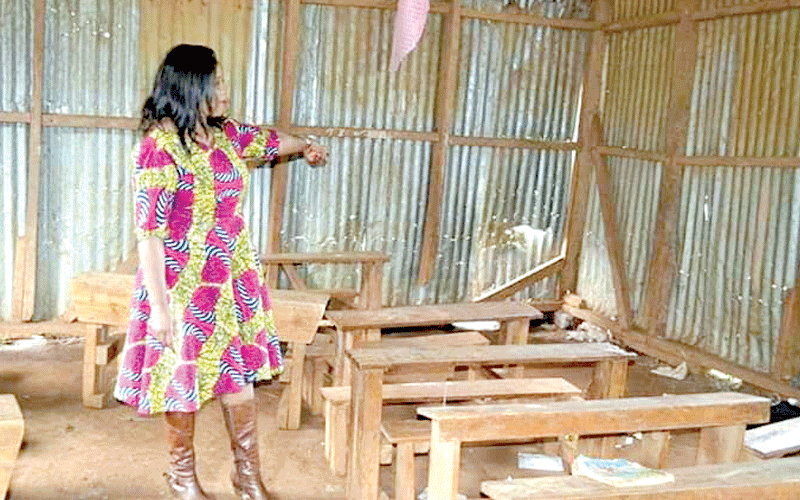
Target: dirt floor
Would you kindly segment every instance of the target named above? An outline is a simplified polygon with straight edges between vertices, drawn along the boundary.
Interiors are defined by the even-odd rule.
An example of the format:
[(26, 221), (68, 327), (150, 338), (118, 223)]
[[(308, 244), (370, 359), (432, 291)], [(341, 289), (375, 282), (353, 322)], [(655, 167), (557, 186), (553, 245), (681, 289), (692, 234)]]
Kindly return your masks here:
[[(82, 344), (79, 339), (35, 339), (0, 345), (0, 393), (16, 394), (24, 415), (26, 428), (23, 446), (13, 474), (9, 499), (14, 500), (77, 499), (160, 499), (169, 497), (162, 474), (167, 462), (161, 419), (140, 419), (132, 409), (116, 404), (105, 410), (89, 410), (81, 405), (81, 374)], [(277, 429), (274, 417), (281, 385), (274, 383), (256, 388), (261, 412), (259, 421), (263, 476), (268, 488), (281, 500), (344, 498), (344, 481), (330, 472), (325, 461), (322, 444), (324, 423), (322, 418), (304, 413), (300, 431), (282, 431)], [(234, 500), (228, 477), (233, 462), (218, 402), (214, 401), (198, 413), (196, 446), (198, 457), (198, 474), (204, 487), (220, 500)], [(464, 450), (462, 473), (462, 490), (468, 497), (478, 497), (480, 480), (537, 475), (533, 472), (517, 468), (517, 454), (521, 451), (542, 452), (542, 444), (519, 446), (493, 447), (471, 447)], [(649, 370), (657, 365), (652, 358), (640, 357), (631, 368), (628, 391), (631, 396), (712, 391), (726, 389), (725, 385), (702, 375), (691, 374), (683, 381), (652, 375)], [(694, 435), (687, 433), (673, 438), (671, 465), (690, 465)], [(563, 375), (578, 385), (585, 386), (588, 380), (586, 371), (574, 370)], [(387, 465), (381, 472), (382, 487), (391, 494), (392, 470)], [(420, 485), (427, 458), (419, 455)], [(390, 415), (410, 411), (403, 407), (385, 412)]]

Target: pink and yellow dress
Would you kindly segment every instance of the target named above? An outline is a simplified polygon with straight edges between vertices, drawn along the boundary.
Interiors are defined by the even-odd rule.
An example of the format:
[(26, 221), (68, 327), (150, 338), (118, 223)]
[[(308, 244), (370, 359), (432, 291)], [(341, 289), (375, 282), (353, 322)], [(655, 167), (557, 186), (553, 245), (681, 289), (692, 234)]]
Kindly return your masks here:
[(146, 134), (134, 150), (134, 186), (135, 232), (138, 240), (156, 237), (164, 240), (166, 276), (170, 311), (175, 324), (173, 347), (167, 348), (148, 331), (150, 304), (141, 269), (136, 273), (129, 326), (114, 395), (121, 402), (136, 407), (139, 414), (148, 415), (166, 411), (195, 412), (206, 401), (218, 395), (239, 392), (246, 384), (269, 379), (282, 371), (283, 361), (271, 309), (268, 289), (262, 282), (259, 262), (242, 215), (242, 199), (247, 190), (249, 173), (243, 162), (244, 158), (261, 158), (268, 161), (278, 156), (278, 140), (275, 131), (228, 121), (215, 134), (213, 147), (205, 148), (190, 141), (190, 152), (184, 150), (176, 133), (157, 129)]

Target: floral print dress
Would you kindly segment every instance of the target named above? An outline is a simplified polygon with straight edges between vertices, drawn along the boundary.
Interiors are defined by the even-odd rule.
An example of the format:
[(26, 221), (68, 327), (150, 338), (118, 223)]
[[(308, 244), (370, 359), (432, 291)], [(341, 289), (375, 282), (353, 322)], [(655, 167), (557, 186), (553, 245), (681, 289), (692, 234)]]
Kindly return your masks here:
[(244, 385), (271, 378), (282, 371), (283, 361), (272, 315), (268, 290), (262, 282), (259, 262), (242, 215), (242, 199), (247, 189), (249, 173), (242, 159), (255, 157), (270, 160), (277, 156), (278, 138), (274, 131), (227, 120), (215, 134), (213, 147), (206, 148), (191, 142), (188, 154), (181, 144), (177, 133), (156, 129), (146, 134), (134, 149), (134, 186), (135, 232), (138, 240), (156, 237), (164, 240), (166, 277), (170, 312), (175, 324), (173, 345), (168, 349), (147, 330), (151, 304), (140, 267), (136, 274), (128, 329), (114, 396), (145, 416), (166, 411), (195, 412), (206, 401), (217, 395), (240, 391)]

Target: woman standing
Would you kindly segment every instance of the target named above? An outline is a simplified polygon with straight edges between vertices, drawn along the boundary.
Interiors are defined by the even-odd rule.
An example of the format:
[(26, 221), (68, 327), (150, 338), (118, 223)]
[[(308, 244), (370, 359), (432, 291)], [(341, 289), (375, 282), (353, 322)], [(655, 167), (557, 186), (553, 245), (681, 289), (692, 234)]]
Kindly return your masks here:
[(145, 415), (164, 413), (170, 460), (167, 482), (174, 497), (185, 499), (211, 499), (201, 488), (195, 475), (194, 416), (206, 400), (219, 396), (234, 455), (233, 487), (242, 499), (259, 500), (270, 498), (261, 480), (253, 383), (276, 376), (284, 367), (266, 287), (261, 282), (259, 264), (240, 208), (250, 177), (243, 160), (255, 157), (267, 162), (279, 156), (301, 154), (312, 165), (324, 165), (327, 153), (321, 145), (267, 129), (227, 120), (228, 95), (215, 54), (209, 47), (179, 44), (168, 53), (157, 72), (152, 93), (143, 105), (141, 127), (142, 137), (134, 152), (135, 223), (140, 267), (136, 275), (129, 326), (114, 397)]

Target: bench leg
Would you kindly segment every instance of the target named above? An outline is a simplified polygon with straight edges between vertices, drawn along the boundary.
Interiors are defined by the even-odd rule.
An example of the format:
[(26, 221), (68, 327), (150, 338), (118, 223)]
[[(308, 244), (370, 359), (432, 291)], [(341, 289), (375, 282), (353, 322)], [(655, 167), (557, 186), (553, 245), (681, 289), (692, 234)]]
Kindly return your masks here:
[(428, 500), (456, 500), (458, 495), (460, 462), (460, 442), (440, 439), (439, 433), (438, 422), (432, 421), (428, 474)]
[(739, 459), (743, 444), (745, 429), (745, 425), (710, 427), (701, 429), (697, 453), (697, 459), (696, 461), (698, 465), (713, 464), (736, 463)]
[(346, 496), (351, 500), (377, 500), (379, 488), (379, 472), (381, 425), (383, 369), (361, 369), (355, 368), (352, 378), (352, 393), (350, 411), (350, 432), (347, 468), (348, 472)]
[(98, 325), (90, 324), (86, 328), (83, 363), (82, 397), (84, 406), (92, 408), (101, 409), (105, 406), (107, 394), (108, 372), (106, 364), (98, 365), (97, 360), (97, 353), (98, 347), (106, 344), (108, 339), (108, 327), (105, 325)]
[(416, 500), (415, 482), (416, 472), (415, 467), (414, 442), (402, 442), (397, 444), (397, 451), (395, 467), (395, 500)]
[(588, 399), (603, 399), (624, 397), (626, 391), (627, 381), (628, 364), (627, 360), (620, 360), (616, 361), (602, 361), (595, 363), (590, 386), (587, 392)]
[(279, 402), (279, 428), (289, 430), (297, 430), (300, 426), (300, 422), (302, 403), (302, 392), (303, 370), (305, 362), (305, 344), (299, 343), (292, 343), (292, 349), (290, 372), (290, 380), (288, 385), (284, 390)]
[(323, 386), (324, 381), (327, 369), (327, 361), (323, 358), (318, 358), (311, 362), (312, 368), (312, 372), (310, 377), (311, 381), (309, 390), (310, 392), (310, 403), (311, 413), (314, 415), (319, 415), (323, 413), (324, 403), (320, 390)]
[(670, 431), (655, 431), (643, 433), (642, 440), (642, 448), (643, 454), (642, 465), (652, 468), (662, 469), (667, 467), (671, 437)]

